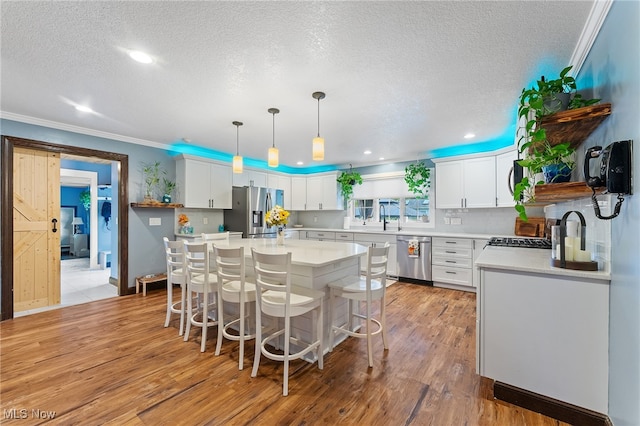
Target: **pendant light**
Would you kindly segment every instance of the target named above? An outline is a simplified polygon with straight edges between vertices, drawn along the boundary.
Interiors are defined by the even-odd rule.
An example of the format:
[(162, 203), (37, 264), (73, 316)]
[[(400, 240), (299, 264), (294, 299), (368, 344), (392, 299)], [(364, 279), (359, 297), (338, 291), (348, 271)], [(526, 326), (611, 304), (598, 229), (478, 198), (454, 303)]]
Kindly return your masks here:
[(238, 121), (233, 121), (232, 124), (236, 126), (237, 130), (236, 154), (233, 158), (232, 169), (233, 173), (239, 174), (243, 172), (243, 157), (239, 155), (239, 126), (243, 126), (243, 123)]
[(325, 93), (321, 92), (314, 92), (312, 95), (313, 98), (318, 100), (318, 130), (317, 137), (313, 138), (312, 153), (312, 159), (315, 161), (320, 161), (324, 160), (324, 138), (321, 138), (319, 130), (320, 124), (320, 110), (319, 108), (320, 100), (325, 98)]
[(279, 163), (279, 157), (278, 150), (275, 146), (275, 114), (280, 113), (279, 109), (275, 108), (269, 108), (267, 111), (273, 115), (273, 138), (272, 147), (268, 151), (268, 167), (278, 167)]

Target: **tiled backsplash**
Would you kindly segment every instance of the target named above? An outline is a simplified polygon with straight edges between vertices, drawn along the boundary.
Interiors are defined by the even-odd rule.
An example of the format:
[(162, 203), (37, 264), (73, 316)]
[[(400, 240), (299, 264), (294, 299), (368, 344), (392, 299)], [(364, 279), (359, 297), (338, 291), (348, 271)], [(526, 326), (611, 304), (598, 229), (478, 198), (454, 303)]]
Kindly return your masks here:
[[(561, 219), (566, 212), (573, 211), (578, 211), (584, 216), (586, 224), (586, 247), (593, 253), (593, 260), (598, 262), (600, 271), (610, 272), (611, 249), (611, 221), (599, 219), (595, 216), (591, 198), (581, 199), (549, 206), (545, 207), (545, 217), (550, 218)], [(610, 195), (602, 195), (598, 197), (601, 213), (604, 217), (610, 215), (613, 210), (612, 203), (615, 205), (616, 200), (615, 196)], [(575, 214), (572, 214), (566, 219), (579, 221), (579, 217)]]

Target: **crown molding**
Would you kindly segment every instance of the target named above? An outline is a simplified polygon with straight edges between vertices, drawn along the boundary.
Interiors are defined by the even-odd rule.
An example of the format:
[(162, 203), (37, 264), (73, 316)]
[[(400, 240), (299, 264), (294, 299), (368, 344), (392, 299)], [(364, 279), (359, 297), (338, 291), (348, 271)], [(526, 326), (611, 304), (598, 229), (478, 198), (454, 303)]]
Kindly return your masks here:
[(151, 147), (166, 150), (170, 150), (170, 145), (121, 135), (67, 124), (43, 119), (36, 118), (8, 112), (0, 111), (0, 118), (45, 127), (52, 128), (65, 131), (119, 141)]
[(596, 0), (593, 5), (574, 51), (568, 65), (573, 65), (571, 75), (577, 76), (589, 53), (602, 26), (612, 4), (614, 0)]

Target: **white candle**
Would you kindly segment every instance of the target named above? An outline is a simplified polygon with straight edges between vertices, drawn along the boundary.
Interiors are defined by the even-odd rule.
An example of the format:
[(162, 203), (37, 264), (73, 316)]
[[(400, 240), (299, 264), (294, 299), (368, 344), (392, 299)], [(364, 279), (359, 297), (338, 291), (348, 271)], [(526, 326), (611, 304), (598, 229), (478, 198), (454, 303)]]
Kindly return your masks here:
[(576, 252), (575, 251), (574, 256), (576, 261), (585, 262), (590, 262), (591, 260), (591, 255), (590, 251), (586, 250), (580, 250)]
[(574, 246), (575, 238), (573, 237), (565, 237), (565, 260), (568, 261), (573, 261), (574, 259)]

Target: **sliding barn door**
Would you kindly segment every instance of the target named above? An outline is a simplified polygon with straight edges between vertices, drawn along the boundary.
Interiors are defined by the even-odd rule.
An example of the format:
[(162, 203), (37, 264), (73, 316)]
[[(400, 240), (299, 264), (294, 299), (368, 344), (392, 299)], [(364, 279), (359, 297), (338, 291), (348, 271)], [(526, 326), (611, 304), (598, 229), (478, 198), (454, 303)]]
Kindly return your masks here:
[(59, 154), (15, 147), (14, 152), (13, 177), (13, 226), (14, 248), (14, 280), (13, 285), (14, 311), (17, 312), (60, 303), (60, 167)]

